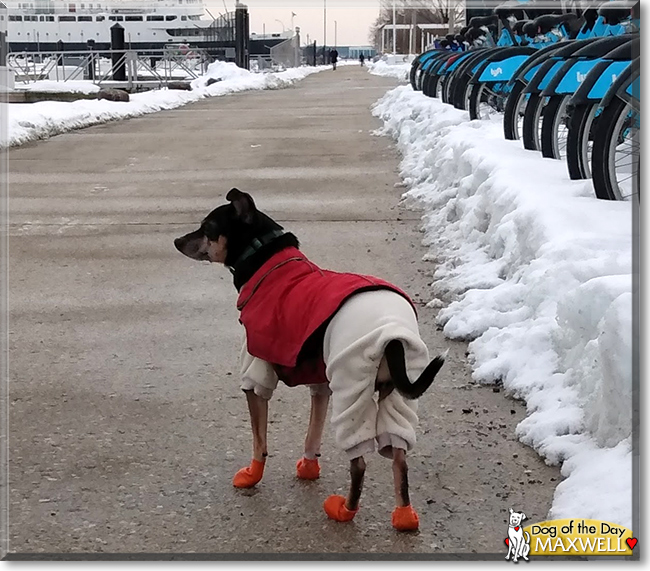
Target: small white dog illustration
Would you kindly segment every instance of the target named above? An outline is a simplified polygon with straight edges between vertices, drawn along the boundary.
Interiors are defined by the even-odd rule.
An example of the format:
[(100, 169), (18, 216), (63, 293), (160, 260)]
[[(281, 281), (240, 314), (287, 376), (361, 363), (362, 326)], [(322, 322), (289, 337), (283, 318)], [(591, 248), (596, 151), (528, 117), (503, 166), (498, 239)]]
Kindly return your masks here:
[(526, 519), (526, 515), (522, 512), (516, 512), (510, 507), (509, 525), (508, 528), (508, 552), (505, 559), (509, 560), (512, 554), (512, 560), (516, 563), (520, 557), (528, 562), (528, 554), (530, 550), (530, 536), (526, 531), (524, 539), (524, 532), (521, 524), (524, 519)]

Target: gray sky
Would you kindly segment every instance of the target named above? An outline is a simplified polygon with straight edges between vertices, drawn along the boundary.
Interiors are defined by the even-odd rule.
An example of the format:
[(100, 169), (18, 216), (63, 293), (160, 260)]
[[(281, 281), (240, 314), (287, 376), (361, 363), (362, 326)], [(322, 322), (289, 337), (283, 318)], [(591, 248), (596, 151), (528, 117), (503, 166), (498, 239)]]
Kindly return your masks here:
[[(296, 14), (292, 24), (301, 28), (301, 40), (304, 45), (308, 33), (311, 42), (315, 40), (321, 45), (323, 38), (324, 3), (327, 8), (327, 45), (333, 45), (335, 37), (335, 20), (337, 24), (337, 45), (367, 45), (370, 27), (379, 13), (380, 0), (250, 0), (242, 2), (249, 7), (251, 32), (262, 33), (265, 25), (266, 33), (283, 32), (283, 26), (290, 29), (292, 12)], [(204, 0), (206, 6), (215, 16), (225, 11), (223, 0)], [(235, 0), (225, 0), (228, 10), (234, 10)]]

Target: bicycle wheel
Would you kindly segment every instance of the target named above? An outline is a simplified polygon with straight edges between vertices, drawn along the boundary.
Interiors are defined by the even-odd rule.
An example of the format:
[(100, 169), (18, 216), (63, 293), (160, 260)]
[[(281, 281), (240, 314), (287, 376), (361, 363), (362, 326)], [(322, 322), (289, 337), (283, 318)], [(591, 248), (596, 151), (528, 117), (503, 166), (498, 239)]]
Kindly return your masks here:
[(504, 135), (507, 140), (518, 140), (522, 137), (523, 117), (528, 99), (527, 94), (522, 93), (525, 87), (524, 83), (517, 81), (514, 85), (506, 101), (504, 113), (504, 119), (503, 123), (504, 129)]
[(504, 97), (494, 90), (494, 84), (489, 84), (481, 83), (471, 85), (468, 108), (471, 120), (479, 119), (480, 120), (485, 120), (499, 112), (498, 107), (499, 98)]
[(450, 98), (450, 87), (452, 80), (453, 72), (449, 73), (446, 73), (439, 82), (441, 86), (441, 100), (445, 103), (451, 103)]
[(556, 95), (549, 98), (549, 101), (544, 108), (541, 135), (541, 147), (542, 155), (547, 158), (562, 159), (566, 157), (566, 153), (568, 130), (567, 106), (570, 99), (569, 95)]
[(536, 93), (532, 93), (529, 98), (524, 115), (522, 130), (522, 135), (524, 147), (529, 150), (540, 150), (541, 144), (541, 125), (543, 114), (543, 110), (545, 102), (545, 98)]
[(567, 152), (567, 162), (570, 178), (573, 180), (578, 180), (591, 178), (591, 158), (593, 142), (592, 131), (596, 114), (598, 108), (597, 104), (578, 105), (572, 109), (569, 115), (567, 142), (566, 148)]
[(614, 200), (630, 200), (638, 189), (634, 179), (638, 179), (640, 139), (640, 113), (633, 108), (631, 104), (615, 96), (610, 103), (603, 111), (594, 134), (592, 161), (592, 175), (595, 193), (598, 198)]
[(435, 97), (437, 79), (439, 76), (430, 73), (426, 73), (422, 82), (422, 93), (429, 97)]

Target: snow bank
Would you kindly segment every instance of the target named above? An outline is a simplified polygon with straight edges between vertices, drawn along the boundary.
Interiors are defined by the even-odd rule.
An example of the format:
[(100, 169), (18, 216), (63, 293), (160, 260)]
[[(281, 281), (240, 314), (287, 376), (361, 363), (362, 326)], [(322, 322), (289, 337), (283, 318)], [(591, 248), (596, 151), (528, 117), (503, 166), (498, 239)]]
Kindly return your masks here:
[(517, 437), (540, 453), (548, 463), (563, 463), (562, 473), (566, 478), (557, 488), (550, 517), (593, 517), (631, 527), (632, 299), (632, 231), (631, 203), (596, 200), (590, 181), (569, 181), (565, 164), (523, 149), (520, 142), (504, 140), (500, 117), (489, 121), (469, 121), (468, 114), (404, 86), (392, 90), (375, 105), (374, 113), (385, 121), (381, 133), (395, 138), (403, 155), (401, 174), (410, 190), (404, 194), (406, 201), (424, 208), (425, 243), (438, 264), (432, 289), (432, 307), (446, 305), (437, 315), (447, 337), (472, 340), (469, 346), (474, 379), (483, 383), (502, 382), (508, 394), (526, 401), (528, 416), (517, 426)]
[(16, 91), (37, 91), (51, 93), (82, 93), (87, 94), (99, 92), (100, 87), (88, 80), (84, 80), (76, 81), (72, 80), (63, 82), (63, 81), (40, 80), (24, 85), (20, 85), (16, 86)]
[(368, 62), (368, 69), (371, 74), (387, 77), (393, 77), (404, 81), (408, 80), (411, 67), (409, 56), (390, 56), (391, 60), (381, 59), (376, 62)]
[[(282, 72), (274, 73), (254, 74), (240, 68), (231, 63), (215, 62), (209, 66), (206, 74), (192, 82), (192, 91), (171, 90), (163, 89), (131, 94), (129, 102), (113, 102), (105, 100), (81, 100), (70, 102), (59, 102), (47, 101), (29, 104), (9, 104), (0, 112), (8, 117), (7, 130), (0, 132), (0, 147), (20, 145), (33, 140), (46, 138), (76, 129), (120, 119), (131, 118), (158, 111), (172, 109), (209, 97), (213, 97), (246, 90), (278, 89), (290, 86), (309, 75), (330, 68), (326, 66), (293, 68)], [(210, 77), (219, 81), (209, 86), (205, 85)]]

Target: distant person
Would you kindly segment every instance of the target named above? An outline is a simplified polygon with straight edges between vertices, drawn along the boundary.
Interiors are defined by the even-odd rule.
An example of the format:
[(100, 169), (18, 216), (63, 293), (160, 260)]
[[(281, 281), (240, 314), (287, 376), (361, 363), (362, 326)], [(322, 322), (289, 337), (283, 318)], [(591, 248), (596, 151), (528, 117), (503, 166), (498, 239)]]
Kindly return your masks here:
[(365, 64), (365, 56), (362, 52), (359, 57), (360, 63), (360, 64), (363, 68)]
[(333, 70), (336, 70), (338, 58), (338, 50), (334, 49), (330, 51), (330, 60), (332, 64), (333, 68)]

